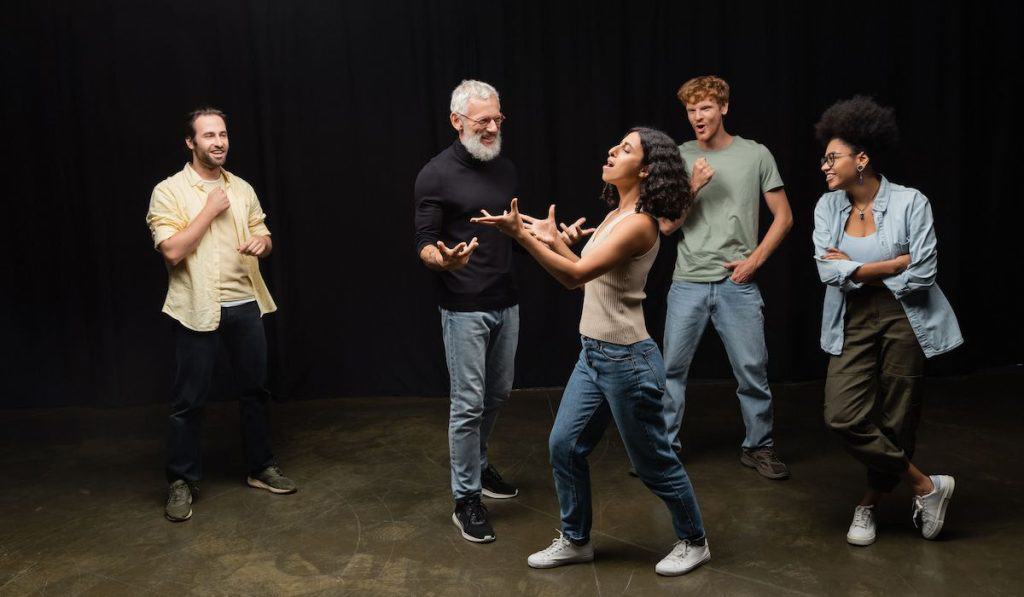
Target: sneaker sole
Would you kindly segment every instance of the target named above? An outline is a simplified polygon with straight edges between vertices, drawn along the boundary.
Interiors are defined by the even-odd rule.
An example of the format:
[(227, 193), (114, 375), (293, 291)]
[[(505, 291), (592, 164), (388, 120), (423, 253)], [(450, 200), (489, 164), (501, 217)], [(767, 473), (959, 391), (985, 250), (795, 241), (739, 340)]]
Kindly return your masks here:
[(182, 518), (173, 517), (165, 512), (165, 518), (170, 521), (175, 523), (180, 522), (184, 522), (188, 520), (192, 517), (192, 510), (190, 509), (186, 516)]
[(868, 546), (874, 543), (876, 539), (873, 535), (870, 539), (861, 539), (853, 538), (847, 535), (846, 539), (849, 544), (857, 546)]
[(478, 543), (487, 543), (495, 541), (495, 535), (489, 535), (483, 538), (477, 538), (470, 535), (465, 532), (456, 514), (453, 513), (452, 518), (453, 522), (460, 532), (463, 538), (471, 542)]
[(754, 469), (762, 476), (766, 478), (775, 480), (786, 479), (790, 477), (790, 473), (788, 471), (783, 473), (776, 473), (766, 472), (759, 468), (756, 460), (748, 457), (745, 453), (741, 455), (740, 461), (743, 465)]
[(266, 490), (275, 494), (290, 494), (295, 493), (298, 489), (283, 489), (275, 488), (257, 479), (250, 477), (248, 477), (246, 481), (249, 486), (254, 488)]
[(518, 494), (518, 488), (515, 493), (509, 494), (502, 494), (491, 491), (485, 488), (482, 488), (482, 495), (489, 498), (496, 499), (508, 499), (516, 497)]
[(567, 565), (583, 563), (590, 563), (594, 561), (594, 557), (593, 554), (586, 558), (563, 560), (555, 562), (549, 562), (540, 564), (536, 564), (528, 560), (528, 566), (535, 569), (549, 569)]
[(926, 539), (934, 539), (941, 532), (944, 522), (945, 514), (950, 500), (955, 488), (955, 480), (950, 476), (948, 485), (944, 487), (942, 499), (939, 509), (939, 515), (934, 532), (929, 535), (921, 535)]
[(656, 574), (663, 576), (680, 576), (688, 573), (711, 560), (710, 551), (700, 561), (685, 569), (680, 571), (667, 572), (656, 570)]

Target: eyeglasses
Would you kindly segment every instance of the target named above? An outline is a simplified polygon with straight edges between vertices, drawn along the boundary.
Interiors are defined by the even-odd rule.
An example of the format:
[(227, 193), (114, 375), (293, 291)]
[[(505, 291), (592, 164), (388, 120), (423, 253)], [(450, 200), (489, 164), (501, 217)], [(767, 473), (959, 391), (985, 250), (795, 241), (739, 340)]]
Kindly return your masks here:
[(855, 157), (856, 154), (848, 153), (850, 154), (842, 154), (834, 152), (831, 152), (820, 158), (820, 165), (823, 166), (827, 163), (830, 168), (834, 166), (836, 159), (840, 157)]
[(457, 115), (468, 120), (473, 122), (483, 128), (487, 128), (493, 121), (496, 127), (500, 128), (507, 119), (506, 115), (500, 114), (496, 117), (478, 119), (472, 118), (466, 115), (456, 112)]

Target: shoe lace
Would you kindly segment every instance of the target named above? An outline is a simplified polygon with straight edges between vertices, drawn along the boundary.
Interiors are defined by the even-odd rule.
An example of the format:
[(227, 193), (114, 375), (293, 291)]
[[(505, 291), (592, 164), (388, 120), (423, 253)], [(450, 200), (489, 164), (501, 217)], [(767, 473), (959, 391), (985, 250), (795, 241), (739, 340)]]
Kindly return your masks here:
[(670, 557), (682, 559), (685, 558), (687, 552), (691, 546), (691, 542), (688, 540), (680, 540), (675, 543), (670, 553)]
[(174, 501), (182, 500), (183, 501), (187, 499), (190, 489), (186, 483), (178, 483), (180, 484), (175, 484), (170, 487), (170, 499)]
[(475, 525), (478, 524), (482, 524), (486, 519), (487, 508), (482, 503), (479, 499), (471, 499), (467, 504), (467, 512), (471, 523)]
[(490, 464), (485, 471), (485, 474), (495, 481), (501, 481), (502, 477), (495, 468)]
[(916, 529), (919, 527), (919, 518), (923, 524), (925, 521), (926, 510), (925, 506), (923, 496), (915, 495), (913, 499), (912, 514), (912, 521)]
[(543, 550), (542, 554), (548, 555), (552, 555), (557, 553), (568, 547), (572, 543), (567, 539), (566, 539), (561, 531), (558, 531), (558, 537), (555, 538), (550, 546)]
[(852, 526), (865, 529), (868, 528), (870, 520), (870, 509), (868, 508), (860, 507), (856, 509), (852, 523)]
[(780, 462), (779, 458), (776, 453), (773, 446), (767, 446), (760, 449), (755, 453), (763, 460), (772, 463)]
[(264, 470), (263, 475), (274, 477), (278, 477), (283, 476), (283, 473), (279, 467), (273, 465), (268, 467)]

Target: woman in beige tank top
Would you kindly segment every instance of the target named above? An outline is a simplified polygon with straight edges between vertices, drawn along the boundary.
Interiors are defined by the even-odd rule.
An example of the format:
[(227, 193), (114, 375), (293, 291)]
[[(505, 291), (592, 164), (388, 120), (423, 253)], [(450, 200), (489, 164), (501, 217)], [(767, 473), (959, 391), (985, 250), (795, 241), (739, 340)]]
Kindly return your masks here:
[(528, 564), (536, 569), (594, 560), (594, 549), (590, 537), (592, 518), (588, 456), (599, 441), (610, 420), (614, 420), (639, 478), (667, 504), (679, 542), (655, 568), (662, 575), (682, 575), (711, 559), (697, 501), (690, 480), (669, 442), (662, 412), (665, 372), (661, 353), (646, 331), (642, 308), (645, 280), (659, 248), (658, 217), (678, 218), (690, 205), (691, 199), (685, 166), (674, 141), (661, 131), (637, 127), (610, 149), (601, 176), (606, 185), (603, 196), (613, 208), (578, 257), (567, 245), (568, 235), (559, 235), (552, 205), (546, 220), (520, 215), (516, 198), (505, 215), (474, 218), (474, 222), (494, 226), (520, 243), (550, 274), (566, 287), (586, 289), (580, 326), (582, 351), (567, 385), (548, 441), (563, 529), (551, 546), (528, 557)]

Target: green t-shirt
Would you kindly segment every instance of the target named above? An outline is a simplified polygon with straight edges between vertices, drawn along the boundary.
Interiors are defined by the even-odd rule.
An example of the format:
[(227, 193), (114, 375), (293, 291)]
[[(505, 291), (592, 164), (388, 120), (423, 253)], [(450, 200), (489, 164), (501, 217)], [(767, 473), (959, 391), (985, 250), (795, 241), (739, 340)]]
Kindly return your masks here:
[(677, 247), (677, 259), (672, 279), (696, 282), (718, 282), (732, 273), (723, 266), (724, 262), (746, 259), (758, 245), (758, 227), (759, 209), (762, 193), (783, 187), (783, 183), (772, 154), (764, 145), (734, 135), (729, 147), (715, 151), (702, 151), (695, 140), (679, 146), (688, 172), (692, 174), (693, 163), (701, 157), (705, 157), (715, 173), (710, 182), (701, 189), (689, 214), (681, 227), (682, 234)]

